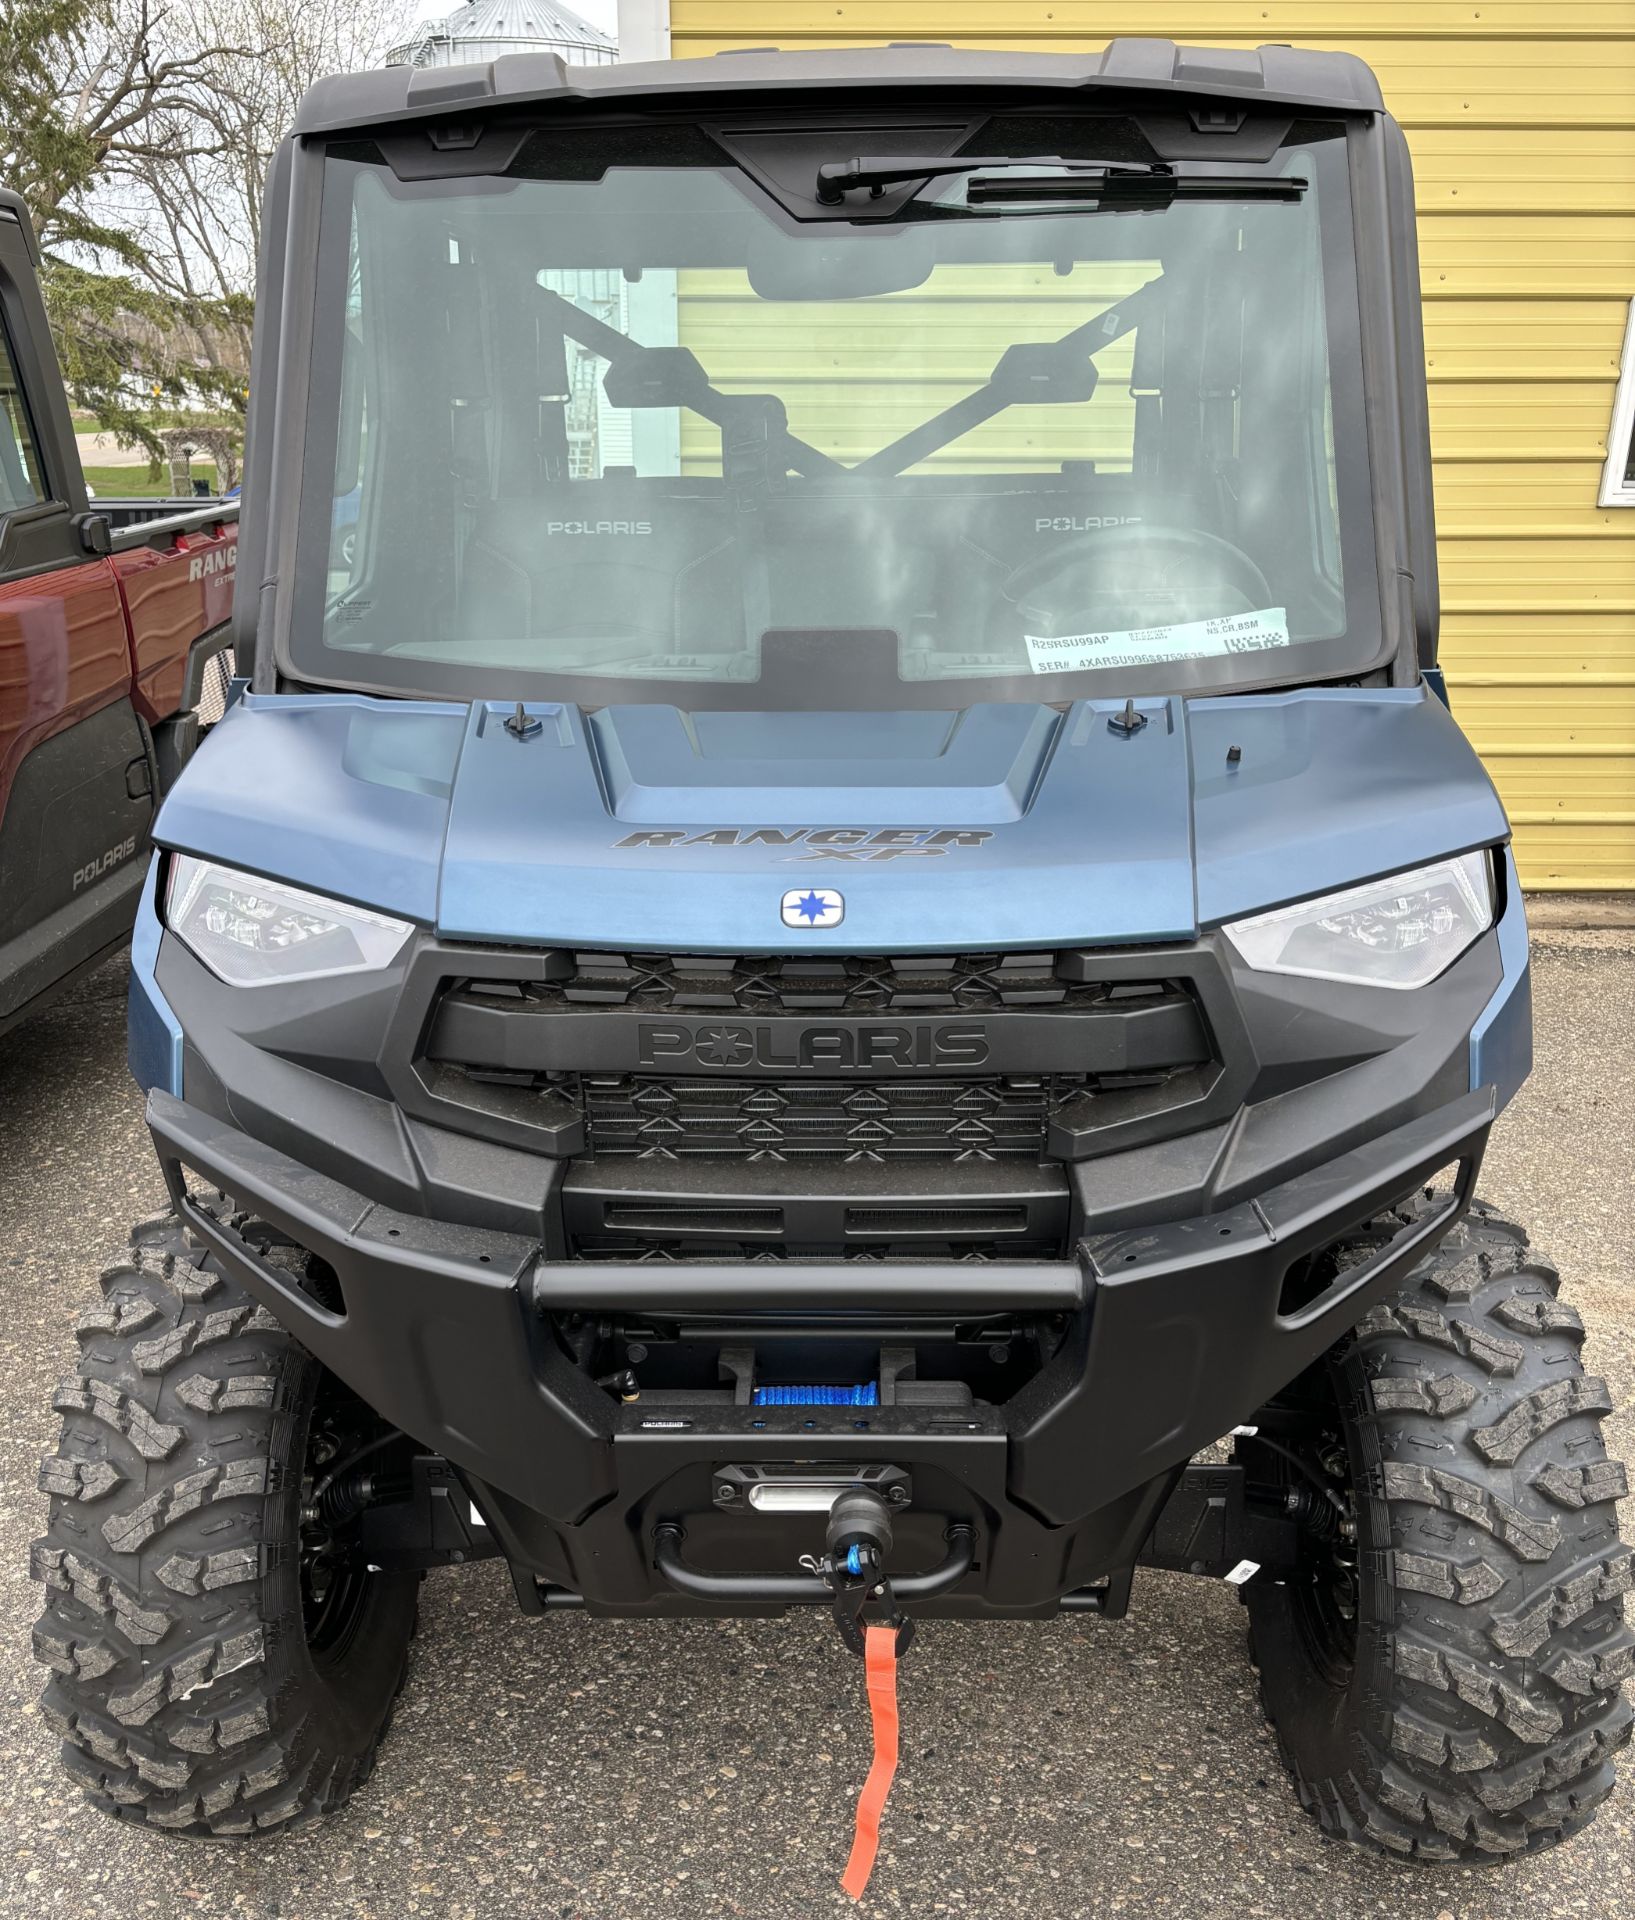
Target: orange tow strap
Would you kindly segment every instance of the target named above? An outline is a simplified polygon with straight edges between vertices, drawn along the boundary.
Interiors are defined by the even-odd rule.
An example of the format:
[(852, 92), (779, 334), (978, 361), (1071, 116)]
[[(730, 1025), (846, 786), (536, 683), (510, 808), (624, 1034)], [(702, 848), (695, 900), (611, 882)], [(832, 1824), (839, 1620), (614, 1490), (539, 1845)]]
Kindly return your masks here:
[(874, 1865), (879, 1842), (880, 1821), (899, 1760), (899, 1720), (896, 1687), (897, 1627), (870, 1625), (865, 1626), (865, 1665), (874, 1741), (873, 1761), (857, 1805), (855, 1835), (851, 1853), (840, 1885), (853, 1900), (859, 1900), (864, 1893)]

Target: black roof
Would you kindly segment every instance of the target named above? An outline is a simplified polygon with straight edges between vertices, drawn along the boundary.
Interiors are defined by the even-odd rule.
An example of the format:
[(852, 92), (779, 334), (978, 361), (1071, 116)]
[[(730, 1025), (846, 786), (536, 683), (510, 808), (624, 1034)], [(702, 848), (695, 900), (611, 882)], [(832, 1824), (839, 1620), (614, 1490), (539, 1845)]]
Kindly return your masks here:
[(598, 66), (569, 65), (553, 53), (518, 54), (483, 63), (415, 70), (401, 67), (329, 78), (310, 89), (297, 111), (297, 134), (329, 134), (412, 118), (436, 118), (490, 108), (577, 103), (631, 103), (710, 96), (719, 102), (831, 90), (882, 94), (895, 106), (911, 91), (1010, 96), (1103, 89), (1335, 111), (1381, 111), (1383, 99), (1371, 68), (1351, 54), (1268, 45), (1252, 50), (1194, 48), (1152, 38), (1121, 38), (1097, 54), (1027, 54), (912, 44), (805, 52), (754, 49), (676, 61)]

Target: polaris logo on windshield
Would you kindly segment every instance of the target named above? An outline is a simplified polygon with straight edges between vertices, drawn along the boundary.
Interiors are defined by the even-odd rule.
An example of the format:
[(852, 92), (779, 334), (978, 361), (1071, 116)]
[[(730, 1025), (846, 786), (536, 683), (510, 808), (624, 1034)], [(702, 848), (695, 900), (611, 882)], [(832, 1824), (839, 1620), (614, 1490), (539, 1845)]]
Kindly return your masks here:
[(643, 1024), (638, 1031), (639, 1064), (646, 1067), (682, 1067), (726, 1070), (762, 1069), (859, 1072), (982, 1065), (990, 1055), (985, 1028), (971, 1024), (875, 1024), (848, 1026), (797, 1025), (782, 1021), (768, 1024), (710, 1023), (689, 1027), (676, 1024)]
[(1079, 533), (1123, 526), (1141, 524), (1140, 516), (1111, 515), (1107, 516), (1084, 515), (1074, 516), (1040, 517), (1035, 520), (1035, 532)]
[(599, 536), (632, 537), (651, 535), (653, 531), (652, 522), (645, 520), (558, 520), (545, 522), (544, 531), (547, 536), (575, 536), (588, 537)]

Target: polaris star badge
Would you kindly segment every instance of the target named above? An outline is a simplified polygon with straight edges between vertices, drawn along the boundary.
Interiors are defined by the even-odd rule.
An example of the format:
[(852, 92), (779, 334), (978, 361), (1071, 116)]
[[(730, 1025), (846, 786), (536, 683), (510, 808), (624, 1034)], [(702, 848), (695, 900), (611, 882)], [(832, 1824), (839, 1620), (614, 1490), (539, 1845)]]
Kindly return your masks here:
[(796, 928), (826, 929), (838, 926), (844, 917), (844, 899), (837, 891), (806, 888), (787, 891), (782, 895), (781, 914), (784, 925)]

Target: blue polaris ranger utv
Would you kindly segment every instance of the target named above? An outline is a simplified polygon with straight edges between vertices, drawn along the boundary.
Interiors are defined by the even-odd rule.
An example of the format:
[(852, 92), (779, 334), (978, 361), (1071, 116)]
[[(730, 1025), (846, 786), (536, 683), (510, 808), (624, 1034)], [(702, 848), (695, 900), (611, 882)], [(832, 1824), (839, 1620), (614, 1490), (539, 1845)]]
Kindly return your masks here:
[(167, 798), (134, 952), (130, 1052), (171, 1204), (107, 1271), (59, 1405), (38, 1645), (68, 1765), (109, 1812), (193, 1836), (254, 1834), (334, 1810), (366, 1779), (401, 1680), (424, 1569), (498, 1555), (525, 1611), (669, 1618), (824, 1607), (884, 1673), (912, 1630), (935, 1661), (937, 1619), (1124, 1615), (1138, 1564), (1234, 1583), (1267, 1707), (1305, 1805), (1329, 1831), (1421, 1860), (1490, 1860), (1569, 1836), (1609, 1792), (1631, 1658), (1603, 1384), (1580, 1371), (1581, 1322), (1524, 1232), (1472, 1197), (1489, 1130), (1530, 1067), (1527, 939), (1504, 811), (1443, 698), (1410, 161), (1367, 68), (1341, 54), (1188, 50), (1144, 39), (1078, 58), (899, 48), (575, 70), (548, 56), (334, 79), (310, 93), (269, 180), (231, 708)]

